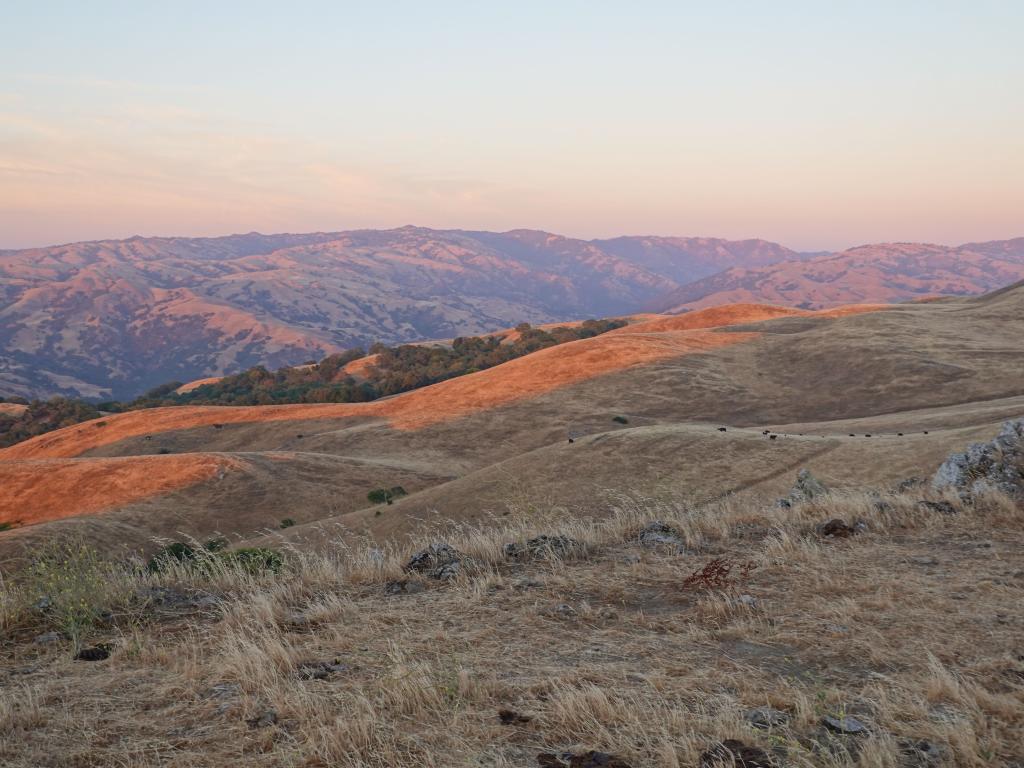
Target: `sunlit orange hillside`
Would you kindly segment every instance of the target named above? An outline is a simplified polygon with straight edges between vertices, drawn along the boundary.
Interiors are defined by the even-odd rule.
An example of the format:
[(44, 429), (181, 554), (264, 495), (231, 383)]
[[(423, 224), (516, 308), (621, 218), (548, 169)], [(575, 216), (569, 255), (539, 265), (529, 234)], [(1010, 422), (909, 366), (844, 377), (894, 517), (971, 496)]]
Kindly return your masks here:
[(238, 466), (238, 460), (224, 456), (208, 456), (200, 454), (81, 459), (52, 459), (21, 461), (0, 461), (0, 524), (28, 525), (96, 512), (201, 482)]

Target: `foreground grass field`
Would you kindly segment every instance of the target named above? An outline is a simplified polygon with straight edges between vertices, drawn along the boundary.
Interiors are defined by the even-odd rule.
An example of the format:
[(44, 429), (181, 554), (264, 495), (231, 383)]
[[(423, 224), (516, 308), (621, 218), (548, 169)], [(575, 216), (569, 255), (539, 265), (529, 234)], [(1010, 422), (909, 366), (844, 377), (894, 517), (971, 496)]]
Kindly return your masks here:
[[(158, 571), (96, 559), (87, 548), (68, 558), (61, 574), (27, 569), (24, 578), (3, 585), (0, 763), (11, 766), (512, 766), (571, 765), (688, 766), (708, 764), (716, 744), (750, 746), (741, 765), (838, 766), (1021, 765), (1024, 752), (1024, 510), (1003, 496), (987, 495), (969, 505), (912, 487), (899, 492), (837, 492), (786, 508), (765, 497), (744, 493), (702, 506), (629, 497), (612, 498), (603, 517), (581, 521), (555, 509), (515, 508), (490, 526), (426, 530), (403, 546), (354, 545), (339, 531), (335, 548), (287, 552), (279, 572), (254, 570), (210, 556), (198, 565), (173, 565)], [(438, 575), (429, 557), (419, 571), (405, 568), (413, 551), (444, 540), (458, 552)], [(77, 648), (110, 648), (102, 661), (73, 660)], [(59, 598), (40, 606), (40, 578)], [(617, 755), (620, 763), (600, 762), (588, 750)], [(839, 517), (850, 527), (820, 526)]]

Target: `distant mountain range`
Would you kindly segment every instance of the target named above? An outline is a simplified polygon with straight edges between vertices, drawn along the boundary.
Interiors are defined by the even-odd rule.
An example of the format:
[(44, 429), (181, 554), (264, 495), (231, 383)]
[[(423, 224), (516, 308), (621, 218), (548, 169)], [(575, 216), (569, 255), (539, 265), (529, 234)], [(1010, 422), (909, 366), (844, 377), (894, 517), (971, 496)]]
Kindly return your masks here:
[(760, 267), (737, 266), (687, 284), (669, 293), (651, 308), (657, 311), (674, 313), (732, 302), (766, 302), (808, 309), (815, 309), (853, 303), (898, 302), (932, 296), (979, 294), (1024, 279), (1024, 237), (1012, 240), (970, 244), (954, 247), (907, 243), (867, 245), (807, 260), (788, 260)]
[(54, 394), (128, 398), (158, 383), (233, 372), (258, 364), (277, 368), (378, 340), (390, 343), (477, 334), (523, 322), (537, 323), (626, 314), (646, 309), (675, 312), (727, 301), (763, 301), (814, 308), (858, 301), (899, 301), (927, 295), (978, 293), (1024, 278), (1024, 239), (952, 247), (907, 244), (868, 246), (833, 255), (803, 254), (764, 240), (731, 241), (711, 238), (629, 237), (587, 241), (527, 229), (498, 233), (406, 227), (394, 230), (272, 235), (249, 234), (215, 238), (136, 238), (0, 252), (0, 395), (45, 396)]

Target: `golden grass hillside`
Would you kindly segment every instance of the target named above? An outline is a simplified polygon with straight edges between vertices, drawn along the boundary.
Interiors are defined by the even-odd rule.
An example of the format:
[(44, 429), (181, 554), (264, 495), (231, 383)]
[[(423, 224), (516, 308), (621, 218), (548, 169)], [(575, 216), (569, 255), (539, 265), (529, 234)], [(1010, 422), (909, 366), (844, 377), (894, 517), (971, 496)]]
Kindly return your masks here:
[[(1021, 653), (1024, 511), (1004, 497), (989, 495), (971, 504), (909, 492), (837, 492), (785, 509), (750, 493), (699, 506), (668, 499), (621, 498), (598, 520), (525, 511), (490, 527), (434, 529), (407, 543), (353, 546), (338, 538), (320, 554), (289, 550), (281, 571), (252, 571), (236, 565), (172, 566), (155, 573), (101, 560), (79, 548), (61, 562), (75, 583), (103, 585), (89, 592), (87, 622), (64, 606), (59, 590), (44, 611), (34, 607), (47, 570), (4, 584), (1, 607), (4, 699), (0, 705), (0, 761), (9, 766), (353, 766), (381, 768), (556, 765), (538, 755), (605, 753), (629, 768), (697, 766), (708, 752), (741, 742), (765, 766), (1012, 766), (1024, 758), (1024, 660)], [(463, 568), (445, 582), (406, 569), (412, 551), (442, 539), (456, 548)], [(820, 523), (839, 517), (860, 531), (845, 538), (824, 535)], [(540, 535), (551, 537), (508, 555), (505, 545)], [(101, 650), (96, 661), (72, 660), (75, 647)], [(753, 723), (758, 708), (770, 708), (771, 727), (762, 730)], [(836, 733), (825, 720), (845, 723), (858, 733)], [(921, 501), (947, 502), (948, 512), (927, 508)], [(60, 633), (77, 620), (74, 642)]]

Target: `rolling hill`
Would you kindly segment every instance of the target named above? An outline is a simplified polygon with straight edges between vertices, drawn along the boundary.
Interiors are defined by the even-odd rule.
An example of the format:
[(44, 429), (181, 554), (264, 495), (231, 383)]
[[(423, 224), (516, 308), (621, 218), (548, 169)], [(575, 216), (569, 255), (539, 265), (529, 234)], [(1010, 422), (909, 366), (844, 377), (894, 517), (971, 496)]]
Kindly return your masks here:
[[(644, 319), (594, 337), (554, 346), (485, 370), (366, 404), (163, 408), (106, 416), (0, 450), (0, 581), (3, 585), (0, 683), (15, 692), (0, 708), (0, 760), (15, 766), (128, 764), (424, 766), (727, 766), (737, 753), (760, 758), (746, 765), (857, 766), (1013, 765), (1024, 733), (1020, 660), (1021, 506), (1008, 496), (961, 497), (929, 489), (927, 479), (951, 452), (994, 435), (1002, 421), (1024, 415), (1024, 282), (978, 297), (813, 311), (760, 304), (731, 305)], [(831, 490), (780, 504), (804, 468)], [(371, 491), (400, 486), (408, 493), (390, 504), (371, 502)]]
[(234, 373), (257, 364), (272, 368), (293, 365), (374, 341), (395, 343), (480, 334), (524, 322), (541, 323), (630, 314), (655, 306), (670, 312), (725, 303), (751, 302), (815, 308), (850, 303), (900, 301), (923, 296), (980, 293), (1024, 276), (1024, 240), (1004, 241), (951, 248), (919, 245), (867, 246), (832, 256), (799, 253), (763, 240), (732, 241), (710, 238), (630, 237), (586, 241), (528, 229), (499, 233), (405, 227), (397, 230), (275, 235), (246, 234), (219, 238), (136, 238), (0, 252), (0, 396), (44, 397), (59, 394), (98, 399), (129, 399), (155, 385)]
[[(445, 520), (483, 520), (523, 494), (586, 515), (604, 506), (604, 493), (684, 486), (692, 497), (706, 499), (757, 486), (775, 487), (800, 463), (851, 486), (927, 473), (952, 449), (1024, 409), (1024, 365), (1017, 342), (1024, 330), (1024, 286), (1016, 285), (984, 297), (898, 305), (866, 305), (819, 311), (760, 305), (732, 305), (645, 320), (601, 335), (548, 348), (489, 369), (370, 403), (231, 407), (181, 406), (116, 414), (38, 437), (0, 451), (0, 522), (39, 522), (4, 533), (0, 545), (22, 549), (56, 526), (102, 538), (107, 527), (117, 526), (119, 543), (143, 547), (155, 535), (226, 533), (250, 537), (284, 517), (317, 526), (332, 521), (378, 537), (406, 534), (440, 510)], [(196, 456), (182, 482), (139, 495), (130, 478), (133, 457), (168, 466)], [(412, 492), (380, 513), (365, 497), (373, 488), (399, 485)], [(89, 466), (89, 493), (74, 501), (80, 461)], [(784, 439), (767, 441), (764, 429), (784, 432)], [(166, 476), (141, 463), (136, 472)], [(289, 536), (307, 535), (307, 525), (298, 525)]]

